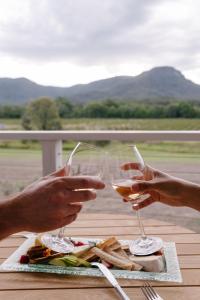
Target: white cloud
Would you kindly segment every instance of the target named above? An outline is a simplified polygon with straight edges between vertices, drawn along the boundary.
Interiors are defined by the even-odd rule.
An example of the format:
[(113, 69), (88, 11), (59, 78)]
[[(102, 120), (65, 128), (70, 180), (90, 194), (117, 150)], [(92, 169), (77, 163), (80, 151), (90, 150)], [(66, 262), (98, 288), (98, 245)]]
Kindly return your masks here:
[(150, 0), (62, 0), (0, 0), (0, 76), (24, 76), (43, 84), (69, 85), (81, 82), (87, 82), (105, 77), (123, 74), (135, 75), (149, 68), (160, 65), (172, 65), (187, 74), (195, 81), (200, 83), (200, 58), (199, 54), (200, 44), (200, 25), (199, 20), (200, 2), (196, 0), (191, 1), (185, 0)]

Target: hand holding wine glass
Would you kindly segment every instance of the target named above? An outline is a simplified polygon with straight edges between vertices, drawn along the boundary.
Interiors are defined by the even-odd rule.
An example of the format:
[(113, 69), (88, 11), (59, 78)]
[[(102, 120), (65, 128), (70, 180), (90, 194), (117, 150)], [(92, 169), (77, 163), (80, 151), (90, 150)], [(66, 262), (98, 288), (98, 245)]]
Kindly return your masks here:
[[(199, 202), (200, 196), (200, 188), (199, 184), (182, 179), (163, 172), (159, 170), (146, 165), (142, 175), (135, 178), (136, 180), (132, 186), (132, 190), (136, 193), (149, 193), (150, 197), (138, 203), (138, 209), (141, 209), (150, 205), (156, 202), (176, 207), (181, 207), (183, 206), (192, 208), (200, 211), (200, 206)], [(138, 169), (138, 165), (134, 163), (129, 163), (122, 166), (124, 170), (131, 168), (134, 169)], [(125, 203), (130, 200), (125, 198), (124, 198)]]
[[(65, 170), (67, 175), (75, 181), (79, 179), (82, 184), (77, 185), (73, 191), (77, 196), (77, 203), (73, 203), (73, 205), (79, 205), (83, 198), (83, 194), (86, 198), (93, 199), (96, 197), (95, 188), (100, 189), (104, 187), (104, 186), (101, 180), (103, 172), (104, 162), (104, 153), (98, 148), (92, 145), (85, 143), (79, 142), (75, 147), (70, 154), (67, 159)], [(65, 228), (67, 227), (62, 227), (57, 235), (50, 234), (46, 234), (42, 236), (42, 242), (48, 247), (53, 250), (57, 252), (65, 253), (69, 253), (73, 251), (74, 246), (70, 239), (65, 236)], [(91, 184), (91, 182), (95, 183), (100, 183), (99, 185)], [(93, 197), (90, 196), (93, 195)]]
[[(144, 227), (140, 215), (140, 211), (137, 209), (139, 201), (143, 201), (149, 198), (151, 196), (147, 193), (135, 192), (132, 188), (135, 180), (141, 177), (141, 175), (145, 168), (145, 164), (143, 159), (140, 153), (135, 145), (131, 145), (119, 150), (115, 149), (115, 152), (110, 159), (109, 165), (110, 167), (110, 172), (111, 182), (113, 189), (119, 193), (122, 197), (126, 199), (136, 208), (136, 212), (140, 230), (141, 237), (138, 239), (133, 241), (130, 249), (133, 254), (140, 255), (147, 255), (155, 252), (162, 247), (162, 241), (160, 238), (152, 237), (147, 237), (145, 233)], [(145, 176), (150, 179), (150, 174), (146, 173)]]

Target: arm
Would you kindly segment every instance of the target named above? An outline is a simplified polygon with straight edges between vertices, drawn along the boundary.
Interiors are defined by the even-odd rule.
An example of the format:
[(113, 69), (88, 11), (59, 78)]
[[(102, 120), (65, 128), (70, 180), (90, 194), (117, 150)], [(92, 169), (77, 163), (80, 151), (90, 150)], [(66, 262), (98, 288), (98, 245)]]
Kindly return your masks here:
[[(22, 192), (17, 195), (5, 200), (0, 203), (0, 239), (4, 238), (9, 235), (21, 231), (28, 231), (39, 232), (48, 231), (65, 226), (75, 220), (82, 207), (81, 202), (88, 201), (96, 198), (96, 193), (87, 189), (100, 189), (104, 188), (104, 184), (99, 180), (94, 179), (91, 177), (67, 177), (60, 173), (59, 172), (43, 178), (24, 189)], [(79, 192), (78, 189), (85, 189)]]
[[(200, 185), (191, 182), (175, 177), (169, 175), (158, 170), (152, 168), (148, 166), (146, 166), (141, 177), (136, 178), (136, 182), (132, 186), (133, 191), (141, 193), (149, 193), (151, 197), (139, 203), (139, 209), (147, 206), (154, 202), (158, 201), (165, 204), (173, 206), (184, 206), (192, 208), (200, 211)], [(137, 164), (127, 164), (123, 166), (124, 170), (132, 165), (132, 168), (137, 169)]]
[[(8, 236), (17, 232), (17, 231), (21, 231), (24, 230), (19, 228), (19, 224), (16, 224), (16, 218), (15, 214), (12, 208), (12, 199), (7, 199), (9, 200), (1, 201), (0, 206), (0, 240)], [(14, 213), (14, 216), (13, 214)]]

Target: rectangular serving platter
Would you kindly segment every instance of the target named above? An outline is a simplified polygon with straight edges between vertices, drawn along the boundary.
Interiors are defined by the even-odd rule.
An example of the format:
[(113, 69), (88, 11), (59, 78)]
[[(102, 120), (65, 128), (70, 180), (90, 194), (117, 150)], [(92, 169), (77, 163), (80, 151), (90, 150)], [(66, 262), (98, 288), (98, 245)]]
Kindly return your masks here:
[[(18, 248), (9, 258), (5, 260), (0, 267), (1, 270), (7, 271), (30, 272), (40, 272), (47, 273), (64, 274), (76, 276), (84, 276), (101, 277), (105, 277), (99, 270), (95, 268), (73, 267), (62, 267), (44, 264), (20, 264), (19, 261), (20, 257), (25, 254), (30, 247), (34, 245), (35, 240), (35, 236), (31, 236), (23, 243)], [(182, 282), (182, 278), (179, 265), (176, 249), (175, 242), (164, 242), (164, 253), (166, 264), (166, 271), (159, 273), (154, 272), (134, 271), (130, 271), (114, 269), (111, 269), (111, 271), (116, 278), (132, 279), (143, 280), (150, 280), (172, 282)], [(102, 239), (78, 238), (76, 237), (71, 239), (76, 240), (85, 242), (83, 243), (92, 242), (100, 242)], [(120, 244), (129, 244), (132, 242), (129, 240), (120, 240)]]

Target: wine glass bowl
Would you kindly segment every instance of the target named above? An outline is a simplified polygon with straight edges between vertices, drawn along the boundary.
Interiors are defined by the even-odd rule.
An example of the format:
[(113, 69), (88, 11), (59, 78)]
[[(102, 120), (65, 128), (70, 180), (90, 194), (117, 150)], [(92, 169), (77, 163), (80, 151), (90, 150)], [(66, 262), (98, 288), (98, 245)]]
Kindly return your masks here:
[(66, 161), (66, 171), (67, 175), (72, 176), (91, 176), (96, 177), (101, 179), (103, 175), (103, 167), (104, 153), (102, 150), (95, 146), (88, 143), (79, 142), (70, 154)]
[(140, 153), (135, 145), (128, 145), (126, 148), (116, 149), (115, 153), (112, 157), (110, 161), (110, 171), (109, 169), (110, 175), (111, 183), (114, 190), (118, 192), (123, 198), (127, 199), (130, 203), (137, 204), (136, 200), (143, 200), (149, 197), (149, 194), (134, 193), (132, 187), (136, 179), (142, 175), (145, 168), (145, 164)]

